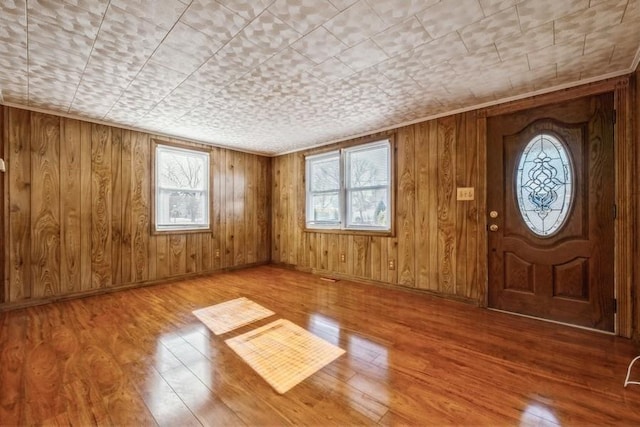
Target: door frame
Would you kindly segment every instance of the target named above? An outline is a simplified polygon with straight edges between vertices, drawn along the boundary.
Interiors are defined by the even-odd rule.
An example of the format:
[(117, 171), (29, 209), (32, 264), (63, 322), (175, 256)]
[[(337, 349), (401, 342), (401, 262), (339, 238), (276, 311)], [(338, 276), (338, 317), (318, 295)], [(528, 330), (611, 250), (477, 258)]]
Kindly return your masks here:
[(632, 297), (634, 254), (634, 187), (633, 170), (636, 153), (632, 132), (633, 120), (631, 75), (625, 75), (571, 88), (535, 96), (490, 107), (480, 110), (477, 117), (479, 158), (484, 161), (479, 180), (482, 184), (478, 196), (483, 203), (479, 203), (480, 235), (479, 260), (484, 260), (481, 265), (480, 277), (484, 280), (480, 287), (484, 293), (480, 298), (481, 305), (488, 307), (488, 224), (486, 212), (487, 208), (487, 117), (511, 113), (607, 92), (614, 92), (614, 147), (615, 201), (617, 208), (617, 214), (614, 226), (614, 290), (617, 303), (614, 334), (631, 339), (633, 331), (633, 301)]

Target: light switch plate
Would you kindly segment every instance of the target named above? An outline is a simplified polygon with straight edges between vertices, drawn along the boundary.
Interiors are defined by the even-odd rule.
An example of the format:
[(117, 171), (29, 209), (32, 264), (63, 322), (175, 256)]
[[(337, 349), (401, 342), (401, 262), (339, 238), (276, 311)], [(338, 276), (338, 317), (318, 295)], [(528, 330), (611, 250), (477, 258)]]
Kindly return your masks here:
[(458, 187), (457, 190), (457, 200), (460, 201), (469, 201), (474, 200), (474, 187)]

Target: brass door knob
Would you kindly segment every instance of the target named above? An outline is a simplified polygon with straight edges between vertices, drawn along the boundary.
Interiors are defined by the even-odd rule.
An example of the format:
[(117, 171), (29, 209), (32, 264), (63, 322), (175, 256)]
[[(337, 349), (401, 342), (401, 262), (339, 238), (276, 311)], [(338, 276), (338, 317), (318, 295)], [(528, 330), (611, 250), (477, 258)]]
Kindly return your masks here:
[(493, 232), (496, 232), (499, 228), (497, 224), (492, 224), (489, 226), (489, 230)]
[(491, 211), (489, 214), (490, 217), (493, 218), (497, 218), (499, 215), (497, 211)]

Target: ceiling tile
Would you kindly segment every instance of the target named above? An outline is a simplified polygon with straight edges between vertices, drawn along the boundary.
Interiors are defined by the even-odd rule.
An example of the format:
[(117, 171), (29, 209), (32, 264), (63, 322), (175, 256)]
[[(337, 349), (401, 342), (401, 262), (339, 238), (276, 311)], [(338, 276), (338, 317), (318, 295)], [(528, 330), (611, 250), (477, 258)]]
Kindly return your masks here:
[(324, 27), (331, 32), (343, 42), (349, 46), (353, 46), (388, 27), (368, 4), (364, 0), (360, 0), (324, 24)]
[(427, 68), (422, 68), (419, 72), (412, 75), (413, 80), (424, 87), (428, 87), (441, 86), (445, 80), (446, 81), (456, 78), (456, 73), (448, 61), (443, 63), (437, 64)]
[[(94, 50), (99, 50), (101, 55), (106, 55), (122, 61), (128, 61), (141, 58), (145, 60), (152, 54), (167, 34), (167, 30), (127, 13), (123, 10), (111, 4), (106, 13), (96, 40), (94, 46)], [(126, 39), (126, 44), (121, 41)]]
[(543, 24), (573, 13), (583, 10), (589, 7), (589, 0), (526, 0), (516, 5), (517, 9), (522, 31), (527, 31), (532, 28), (537, 27)]
[(356, 3), (359, 0), (328, 0), (340, 11), (342, 11), (346, 9)]
[(200, 90), (213, 91), (219, 90), (227, 84), (240, 77), (247, 72), (246, 68), (240, 67), (233, 62), (220, 60), (216, 55), (206, 62), (196, 71), (190, 76), (186, 80), (191, 86), (200, 88)]
[(453, 58), (468, 54), (467, 49), (457, 32), (453, 32), (448, 34), (449, 35), (433, 40), (415, 49), (416, 54), (418, 59), (428, 67), (429, 67)]
[[(605, 29), (587, 34), (585, 42), (585, 49), (584, 53), (586, 54), (612, 46), (617, 46), (621, 45), (633, 47), (637, 50), (640, 45), (640, 31), (637, 32), (638, 24), (634, 22), (614, 25)], [(633, 58), (636, 54), (631, 54), (629, 58)]]
[(51, 23), (32, 17), (29, 21), (29, 41), (38, 43), (39, 45), (48, 46), (78, 54), (81, 54), (88, 57), (91, 51), (94, 42), (95, 36), (91, 37), (87, 37), (84, 32), (67, 31), (59, 28), (56, 24)]
[(139, 72), (143, 63), (138, 64), (131, 62), (122, 62), (116, 59), (111, 58), (107, 56), (100, 55), (95, 52), (89, 59), (83, 75), (83, 80), (96, 83), (107, 82), (116, 89), (122, 89), (126, 88)]
[(513, 88), (519, 93), (523, 93), (529, 91), (534, 91), (538, 87), (544, 84), (545, 82), (556, 78), (556, 64), (546, 66), (515, 74), (509, 76)]
[(177, 0), (165, 0), (161, 1), (155, 0), (111, 0), (111, 4), (118, 7), (128, 13), (139, 18), (147, 21), (167, 30), (170, 30), (186, 9), (186, 5)]
[(460, 34), (465, 44), (470, 51), (489, 45), (500, 39), (517, 35), (521, 33), (518, 15), (515, 6), (487, 17), (460, 30)]
[(26, 10), (26, 5), (25, 0), (16, 0), (4, 2), (0, 10), (3, 13), (0, 13), (0, 44), (4, 43), (19, 44), (26, 47), (27, 37)]
[(509, 8), (516, 5), (525, 0), (479, 0), (481, 6), (484, 12), (485, 16), (488, 16)]
[(379, 63), (389, 58), (372, 40), (367, 40), (342, 52), (338, 57), (339, 60), (344, 63), (355, 71), (359, 71)]
[[(567, 56), (560, 59), (557, 63), (557, 71), (558, 75), (562, 75), (564, 73), (585, 72), (593, 72), (594, 69), (599, 69), (596, 73), (605, 73), (609, 71), (608, 68), (613, 51), (613, 47), (607, 47), (607, 48), (590, 53), (590, 54), (578, 56)], [(586, 75), (591, 76), (589, 73)]]
[(375, 36), (373, 39), (376, 44), (383, 49), (388, 56), (394, 56), (410, 50), (431, 40), (432, 39), (415, 16), (394, 26)]
[(527, 53), (539, 50), (545, 47), (553, 45), (554, 41), (553, 21), (538, 27), (533, 28), (520, 35), (515, 35), (496, 41), (495, 45), (502, 60), (526, 55)]
[(569, 58), (577, 58), (581, 57), (584, 51), (584, 39), (576, 39), (564, 44), (558, 44), (546, 47), (528, 54), (529, 62), (531, 69), (542, 67), (563, 61)]
[(406, 20), (410, 17), (433, 5), (437, 4), (441, 0), (366, 0), (370, 6), (383, 20), (386, 24), (396, 24)]
[(323, 62), (331, 57), (335, 56), (347, 48), (348, 47), (327, 30), (323, 27), (318, 27), (292, 45), (292, 48), (318, 64)]
[(562, 43), (578, 37), (582, 37), (586, 34), (607, 28), (614, 25), (620, 24), (627, 5), (627, 0), (614, 0), (601, 3), (596, 6), (580, 11), (556, 20), (554, 24), (555, 34), (555, 43)]
[(483, 11), (479, 4), (478, 0), (442, 0), (442, 1), (428, 8), (417, 15), (423, 25), (431, 37), (438, 38), (467, 26), (484, 18)]
[(355, 72), (352, 69), (348, 67), (336, 58), (330, 58), (309, 70), (310, 73), (325, 83), (330, 83), (345, 78)]
[(225, 42), (229, 40), (248, 24), (249, 20), (235, 13), (213, 0), (194, 0), (180, 19), (180, 21), (200, 31), (216, 40)]
[(301, 34), (306, 34), (321, 25), (328, 20), (338, 14), (339, 10), (328, 0), (276, 0), (269, 8), (270, 12), (277, 16)]
[[(5, 72), (5, 78), (8, 76), (15, 75), (15, 77), (22, 75), (26, 76), (28, 69), (27, 51), (24, 46), (20, 44), (4, 43), (0, 43), (0, 72)], [(0, 80), (0, 86), (6, 80)]]
[(471, 70), (485, 70), (500, 62), (500, 58), (494, 44), (480, 49), (472, 53), (452, 58), (448, 61), (454, 70), (459, 74), (463, 74)]
[(131, 0), (8, 0), (0, 2), (0, 88), (4, 101), (40, 107), (169, 134), (271, 153), (317, 144), (409, 120), (565, 84), (574, 85), (588, 78), (629, 72), (640, 45), (640, 0), (395, 0)]
[(64, 2), (68, 4), (85, 10), (95, 14), (102, 15), (104, 14), (111, 0), (64, 0)]
[(260, 76), (266, 81), (271, 81), (275, 82), (292, 78), (299, 75), (303, 72), (311, 70), (316, 64), (308, 58), (291, 48), (287, 48), (275, 55), (255, 69), (254, 72)]
[(636, 22), (640, 21), (640, 0), (629, 0), (623, 19), (623, 23)]
[(300, 34), (280, 19), (269, 12), (265, 11), (249, 24), (241, 33), (245, 37), (260, 48), (269, 50), (274, 53), (288, 46), (300, 37)]
[(27, 4), (27, 8), (30, 18), (53, 25), (56, 30), (52, 33), (48, 33), (49, 37), (55, 38), (57, 33), (66, 32), (82, 35), (88, 38), (93, 39), (98, 31), (102, 20), (102, 14), (91, 12), (73, 5), (54, 0), (30, 0)]
[(195, 71), (213, 55), (203, 52), (197, 54), (192, 54), (168, 45), (167, 43), (162, 43), (151, 57), (150, 60), (181, 73), (190, 74)]
[(250, 21), (264, 11), (275, 0), (216, 0), (220, 3), (237, 14)]
[(35, 65), (39, 65), (43, 67), (55, 68), (72, 71), (82, 71), (87, 63), (88, 55), (86, 52), (71, 52), (51, 46), (42, 45), (36, 42), (31, 42), (28, 49), (30, 66)]
[(219, 61), (226, 64), (233, 64), (241, 70), (249, 71), (273, 55), (275, 49), (269, 46), (258, 47), (250, 40), (243, 35), (237, 35), (230, 42), (217, 52), (214, 58)]
[(387, 77), (394, 80), (403, 79), (409, 76), (414, 76), (425, 69), (425, 65), (420, 59), (421, 55), (415, 50), (410, 50), (387, 60), (377, 65), (377, 69)]
[(151, 99), (155, 99), (157, 103), (186, 79), (187, 75), (171, 69), (152, 61), (148, 61), (127, 89), (128, 92), (136, 92), (144, 98)]

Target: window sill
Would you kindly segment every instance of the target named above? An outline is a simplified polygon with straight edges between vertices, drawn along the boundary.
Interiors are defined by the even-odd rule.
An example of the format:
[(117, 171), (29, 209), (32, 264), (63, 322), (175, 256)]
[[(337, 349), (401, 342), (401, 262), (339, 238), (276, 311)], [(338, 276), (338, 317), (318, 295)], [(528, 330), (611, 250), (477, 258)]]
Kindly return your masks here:
[(365, 236), (388, 237), (395, 237), (395, 234), (393, 230), (367, 230), (345, 229), (314, 228), (305, 227), (302, 232), (309, 233), (318, 233), (331, 234), (344, 235)]
[(152, 225), (151, 231), (151, 235), (165, 235), (188, 234), (194, 234), (199, 233), (201, 234), (212, 233), (213, 231), (212, 227), (207, 228), (191, 229), (177, 229), (157, 230)]

